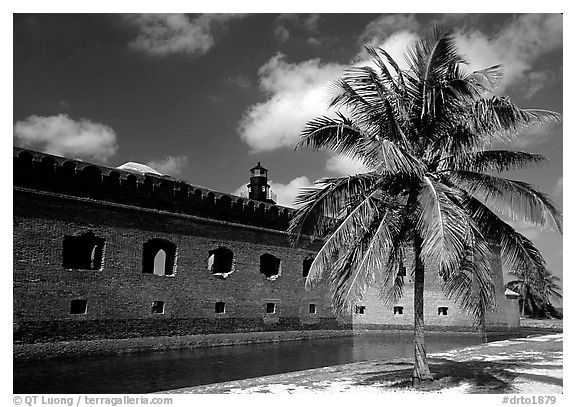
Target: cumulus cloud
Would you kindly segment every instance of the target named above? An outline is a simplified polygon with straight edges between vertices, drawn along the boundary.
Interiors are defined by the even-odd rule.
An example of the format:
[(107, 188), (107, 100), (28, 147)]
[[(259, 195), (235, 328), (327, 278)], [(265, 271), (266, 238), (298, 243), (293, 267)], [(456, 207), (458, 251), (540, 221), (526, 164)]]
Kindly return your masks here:
[(205, 54), (215, 43), (216, 32), (224, 27), (228, 21), (242, 17), (240, 14), (205, 14), (195, 17), (191, 17), (184, 14), (135, 14), (126, 17), (127, 21), (139, 29), (139, 35), (128, 44), (130, 48), (155, 56), (162, 56), (177, 53), (196, 55)]
[(150, 161), (145, 164), (161, 173), (169, 175), (180, 175), (188, 164), (188, 156), (169, 156), (164, 159), (157, 161)]
[(286, 63), (285, 56), (279, 53), (273, 57), (259, 69), (260, 87), (268, 97), (267, 101), (251, 106), (245, 113), (239, 125), (239, 132), (243, 140), (251, 147), (252, 151), (267, 151), (282, 147), (294, 147), (298, 140), (302, 129), (307, 121), (318, 116), (328, 113), (327, 104), (330, 98), (328, 84), (340, 74), (345, 66), (329, 63), (325, 64), (316, 59), (295, 63)]
[[(344, 72), (349, 65), (333, 63), (322, 63), (318, 58), (297, 63), (287, 63), (285, 55), (278, 53), (259, 69), (260, 88), (268, 97), (266, 101), (252, 106), (245, 112), (239, 125), (240, 136), (251, 148), (253, 152), (268, 151), (283, 147), (292, 148), (298, 142), (301, 131), (308, 120), (323, 115), (334, 115), (327, 107), (330, 96), (329, 84)], [(405, 49), (416, 37), (415, 33), (403, 31), (392, 34), (382, 45), (391, 55), (402, 63), (402, 56)], [(355, 65), (368, 65), (372, 63), (361, 52), (356, 59)]]
[[(400, 69), (404, 70), (408, 70), (408, 65), (404, 56), (406, 50), (417, 38), (417, 33), (406, 30), (401, 30), (390, 35), (382, 42), (371, 43), (372, 45), (384, 49), (397, 63)], [(377, 68), (368, 54), (364, 49), (357, 54), (357, 55), (354, 59), (354, 66), (371, 66)]]
[(535, 61), (545, 53), (563, 48), (562, 47), (563, 20), (561, 14), (525, 14), (516, 18), (493, 37), (489, 37), (478, 29), (459, 33), (457, 41), (459, 46), (465, 53), (471, 64), (471, 69), (479, 69), (498, 64), (504, 64), (505, 76), (500, 88), (500, 92), (512, 85), (520, 84), (525, 88), (528, 97), (534, 94), (543, 87), (545, 78), (544, 73), (533, 71)]
[(19, 146), (32, 148), (46, 153), (74, 158), (82, 158), (99, 160), (104, 162), (117, 151), (116, 134), (112, 128), (103, 124), (93, 122), (87, 119), (74, 120), (63, 114), (45, 117), (34, 115), (30, 116), (23, 120), (16, 122), (14, 126), (14, 144)]
[[(300, 188), (312, 187), (313, 185), (305, 175), (294, 179), (285, 184), (272, 181), (269, 182), (271, 191), (276, 195), (276, 203), (280, 205), (294, 208), (295, 206), (294, 201), (299, 192)], [(231, 193), (238, 196), (247, 196), (248, 191), (246, 185), (242, 185), (233, 192)]]
[(413, 14), (391, 14), (389, 15), (383, 15), (372, 21), (368, 24), (359, 38), (359, 42), (361, 45), (368, 44), (375, 46), (379, 46), (383, 43), (393, 34), (400, 32), (414, 33), (420, 30), (421, 26)]
[(286, 184), (279, 183), (272, 181), (270, 183), (272, 192), (276, 193), (276, 202), (280, 205), (291, 207), (296, 207), (294, 201), (299, 192), (301, 188), (305, 188), (310, 187), (313, 185), (306, 176), (302, 176), (296, 178), (292, 180)]
[(368, 172), (368, 168), (358, 161), (346, 156), (339, 155), (331, 157), (327, 160), (325, 168), (327, 171), (339, 176), (352, 175)]

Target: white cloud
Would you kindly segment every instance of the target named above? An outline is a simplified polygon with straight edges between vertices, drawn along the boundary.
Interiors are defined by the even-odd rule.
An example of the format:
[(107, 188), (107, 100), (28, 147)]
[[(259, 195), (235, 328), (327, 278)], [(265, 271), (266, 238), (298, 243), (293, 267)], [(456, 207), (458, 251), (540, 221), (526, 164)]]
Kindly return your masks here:
[[(313, 185), (305, 175), (294, 179), (285, 184), (270, 181), (271, 190), (276, 196), (276, 203), (283, 206), (291, 207), (295, 207), (294, 200), (299, 192), (300, 188), (312, 187)], [(234, 195), (240, 196), (243, 194), (247, 194), (247, 190), (246, 185), (242, 185), (233, 192)]]
[(137, 14), (126, 16), (127, 21), (138, 28), (140, 34), (128, 44), (130, 48), (155, 56), (162, 56), (175, 53), (194, 54), (204, 54), (215, 44), (215, 32), (224, 26), (228, 21), (241, 17), (241, 14), (203, 14), (193, 18), (183, 14)]
[(171, 175), (180, 175), (188, 163), (188, 156), (169, 156), (164, 159), (157, 161), (151, 161), (145, 164), (161, 173)]
[(387, 15), (383, 15), (368, 23), (362, 34), (360, 35), (359, 42), (363, 45), (368, 43), (374, 46), (378, 46), (385, 42), (392, 34), (396, 34), (399, 32), (418, 32), (421, 26), (420, 25), (413, 14), (391, 14)]
[(302, 176), (292, 180), (287, 184), (278, 183), (273, 181), (270, 182), (271, 189), (276, 195), (276, 202), (280, 205), (291, 207), (295, 207), (294, 200), (300, 191), (301, 188), (312, 187), (313, 185), (306, 176)]
[(543, 86), (543, 75), (532, 72), (535, 61), (545, 53), (562, 48), (562, 37), (563, 25), (562, 16), (558, 14), (525, 14), (516, 18), (493, 37), (489, 37), (485, 34), (477, 30), (459, 33), (457, 42), (471, 63), (471, 69), (479, 69), (498, 64), (504, 64), (505, 75), (499, 91), (501, 92), (508, 86), (521, 84), (526, 90), (529, 96)]
[(358, 161), (346, 156), (339, 155), (331, 157), (327, 160), (325, 169), (339, 176), (342, 175), (356, 175), (356, 174), (368, 172), (368, 168)]
[[(382, 42), (371, 44), (379, 47), (386, 51), (395, 61), (401, 70), (408, 70), (408, 65), (404, 56), (407, 49), (417, 38), (417, 33), (405, 30), (401, 30), (390, 35)], [(371, 58), (366, 52), (365, 50), (361, 50), (354, 59), (356, 61), (353, 65), (360, 66), (369, 66), (376, 67)]]
[(33, 148), (46, 153), (74, 158), (96, 159), (104, 162), (117, 151), (116, 134), (112, 128), (103, 124), (95, 123), (86, 119), (74, 120), (63, 114), (46, 117), (33, 115), (15, 123), (14, 128), (14, 144), (23, 147)]
[(267, 151), (282, 147), (294, 147), (299, 139), (301, 131), (307, 121), (318, 116), (328, 113), (327, 105), (330, 98), (328, 84), (342, 72), (344, 66), (337, 64), (325, 64), (316, 59), (306, 61), (298, 63), (289, 63), (285, 61), (285, 55), (277, 54), (261, 67), (258, 73), (260, 78), (260, 87), (269, 97), (267, 101), (251, 106), (245, 113), (239, 125), (239, 132), (243, 140), (251, 147), (252, 151)]

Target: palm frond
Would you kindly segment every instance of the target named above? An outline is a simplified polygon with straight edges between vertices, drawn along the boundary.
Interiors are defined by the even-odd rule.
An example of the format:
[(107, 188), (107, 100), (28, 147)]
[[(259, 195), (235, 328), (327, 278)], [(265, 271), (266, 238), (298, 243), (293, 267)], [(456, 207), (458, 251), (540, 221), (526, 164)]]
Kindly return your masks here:
[(442, 287), (447, 297), (457, 302), (460, 307), (472, 316), (475, 325), (480, 325), (484, 320), (484, 316), (487, 311), (493, 310), (496, 304), (495, 299), (495, 286), (490, 271), (491, 268), (489, 258), (492, 254), (488, 248), (486, 242), (477, 241), (471, 258), (465, 258), (461, 261), (459, 269), (451, 274), (443, 283)]
[(405, 228), (395, 236), (386, 262), (386, 266), (378, 276), (377, 287), (380, 301), (387, 307), (397, 304), (400, 299), (403, 295), (404, 278), (398, 274), (405, 258), (405, 247), (408, 243), (406, 233), (407, 229)]
[(381, 192), (376, 190), (366, 197), (357, 205), (347, 213), (341, 221), (339, 220), (336, 228), (325, 241), (315, 258), (310, 267), (306, 283), (308, 289), (321, 280), (326, 270), (330, 270), (334, 268), (335, 264), (339, 264), (342, 271), (346, 268), (346, 263), (338, 263), (338, 258), (334, 258), (339, 252), (351, 242), (353, 242), (363, 235), (373, 221), (378, 212), (377, 199)]
[(402, 218), (398, 216), (397, 210), (388, 205), (380, 211), (376, 212), (369, 227), (358, 233), (356, 240), (345, 249), (346, 254), (341, 257), (341, 261), (335, 263), (330, 271), (330, 283), (335, 310), (340, 313), (351, 311), (357, 300), (363, 297), (368, 286), (372, 284), (376, 277), (381, 278), (383, 273), (387, 268), (388, 253), (391, 249)]
[(301, 138), (295, 148), (304, 147), (309, 147), (316, 150), (321, 149), (326, 149), (355, 159), (361, 162), (368, 167), (371, 167), (372, 160), (365, 153), (365, 148), (376, 141), (372, 136), (366, 133), (352, 121), (339, 113), (337, 118), (333, 118), (322, 116), (309, 121), (305, 126), (301, 133)]
[(371, 67), (355, 67), (346, 71), (343, 77), (334, 83), (339, 93), (331, 100), (330, 107), (343, 107), (349, 110), (355, 119), (363, 128), (373, 130), (365, 132), (373, 135), (379, 139), (383, 138), (398, 143), (405, 149), (409, 146), (401, 128), (404, 113), (400, 107), (400, 102), (396, 94), (388, 89), (382, 78)]
[[(347, 288), (342, 294), (339, 302), (343, 304), (353, 304), (354, 300), (364, 293), (368, 282), (365, 276), (370, 273), (373, 277), (377, 275), (381, 278), (385, 279), (389, 278), (389, 254), (394, 248), (395, 239), (399, 232), (403, 221), (399, 211), (399, 207), (396, 203), (388, 202), (387, 207), (382, 209), (383, 215), (377, 219), (375, 224), (376, 228), (372, 231), (368, 230), (364, 237), (366, 241), (366, 245), (361, 245), (356, 248), (360, 254), (359, 260), (354, 266), (354, 270), (347, 284)], [(357, 281), (361, 281), (360, 285)]]
[(425, 171), (425, 167), (421, 161), (414, 156), (411, 152), (407, 151), (400, 147), (396, 143), (383, 139), (376, 145), (372, 145), (366, 152), (371, 156), (377, 156), (380, 163), (380, 165), (377, 171), (383, 174), (390, 175), (399, 174), (415, 178), (421, 178)]
[(512, 180), (490, 175), (471, 171), (460, 171), (452, 171), (449, 175), (450, 181), (473, 196), (514, 220), (536, 225), (543, 228), (556, 228), (562, 233), (562, 215), (550, 198), (535, 187), (522, 181)]
[(503, 266), (508, 269), (527, 273), (537, 272), (546, 268), (546, 264), (544, 259), (539, 251), (530, 240), (518, 232), (511, 226), (502, 220), (480, 201), (472, 197), (467, 197), (464, 201), (464, 205), (474, 221), (480, 228), (484, 235), (500, 244)]
[[(402, 74), (398, 67), (397, 63), (383, 50), (379, 47), (378, 50), (366, 43), (365, 48), (369, 55), (371, 55), (375, 64), (379, 67), (381, 77), (383, 78), (383, 82), (396, 94), (401, 94), (403, 87), (403, 81)], [(387, 67), (385, 62), (381, 59), (380, 52), (387, 58), (389, 64), (395, 69), (398, 79), (394, 78)]]
[(293, 240), (297, 242), (302, 233), (316, 237), (322, 237), (337, 224), (345, 212), (351, 209), (350, 205), (358, 199), (369, 195), (374, 191), (379, 180), (378, 175), (371, 173), (324, 179), (316, 182), (315, 187), (300, 189), (294, 204), (301, 207), (290, 221), (288, 232), (293, 235)]
[(496, 65), (480, 70), (475, 71), (470, 75), (470, 79), (479, 87), (483, 88), (487, 92), (491, 92), (497, 88), (501, 82), (504, 76), (504, 70), (502, 65)]
[(516, 151), (500, 150), (485, 150), (466, 154), (460, 154), (459, 162), (450, 167), (453, 169), (458, 169), (467, 170), (475, 172), (493, 171), (498, 172), (510, 171), (544, 163), (548, 160), (542, 155)]
[(468, 217), (466, 213), (455, 201), (454, 192), (444, 185), (425, 176), (418, 198), (417, 213), (418, 219), (416, 227), (423, 240), (421, 256), (426, 268), (437, 268), (442, 276), (446, 277), (458, 269), (461, 260), (465, 254), (466, 244), (471, 240), (471, 231)]
[(469, 125), (473, 132), (477, 134), (482, 135), (490, 142), (499, 141), (510, 141), (522, 130), (551, 122), (559, 122), (561, 117), (558, 113), (545, 110), (531, 109), (522, 109), (513, 104), (508, 97), (496, 96), (489, 99), (479, 99), (470, 111)]

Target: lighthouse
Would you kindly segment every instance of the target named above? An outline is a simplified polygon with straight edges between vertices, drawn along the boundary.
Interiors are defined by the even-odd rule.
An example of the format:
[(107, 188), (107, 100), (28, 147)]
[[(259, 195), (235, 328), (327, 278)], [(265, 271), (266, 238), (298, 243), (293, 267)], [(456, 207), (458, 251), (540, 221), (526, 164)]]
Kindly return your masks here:
[(275, 203), (270, 197), (270, 186), (268, 183), (268, 178), (267, 176), (268, 170), (262, 166), (259, 161), (256, 166), (250, 169), (251, 175), (250, 179), (250, 183), (247, 185), (249, 193), (249, 198), (255, 200), (262, 201), (270, 203)]

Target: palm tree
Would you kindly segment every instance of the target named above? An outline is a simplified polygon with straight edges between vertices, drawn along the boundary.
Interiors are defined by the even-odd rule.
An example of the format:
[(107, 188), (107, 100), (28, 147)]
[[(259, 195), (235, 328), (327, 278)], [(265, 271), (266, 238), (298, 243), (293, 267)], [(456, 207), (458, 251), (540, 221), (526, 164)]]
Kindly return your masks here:
[(550, 312), (555, 310), (552, 304), (552, 300), (562, 300), (561, 288), (559, 284), (560, 279), (553, 275), (548, 269), (538, 270), (518, 270), (508, 273), (517, 278), (507, 283), (508, 288), (519, 293), (520, 297), (521, 313), (522, 317), (529, 315), (534, 317), (541, 316), (546, 316), (550, 317)]
[(323, 116), (309, 121), (296, 148), (326, 149), (358, 160), (368, 169), (367, 173), (319, 180), (314, 187), (301, 190), (296, 201), (300, 208), (291, 220), (289, 229), (296, 243), (302, 235), (324, 238), (323, 245), (312, 263), (306, 284), (308, 288), (327, 276), (331, 288), (333, 305), (337, 312), (349, 312), (370, 284), (375, 283), (385, 304), (390, 305), (402, 295), (403, 279), (397, 275), (407, 251), (414, 256), (414, 355), (413, 384), (433, 379), (426, 359), (423, 316), (425, 271), (439, 273), (447, 296), (457, 301), (481, 326), (486, 311), (494, 307), (494, 286), (490, 274), (490, 256), (499, 244), (504, 265), (512, 269), (539, 267), (545, 262), (533, 243), (501, 219), (499, 215), (543, 227), (561, 228), (561, 215), (547, 196), (525, 182), (500, 177), (494, 174), (544, 162), (544, 157), (530, 153), (489, 149), (492, 144), (511, 140), (520, 130), (546, 122), (559, 120), (559, 115), (550, 111), (520, 109), (507, 98), (491, 93), (504, 74), (499, 65), (468, 74), (464, 69), (465, 59), (455, 44), (455, 34), (451, 31), (444, 33), (434, 30), (418, 39), (406, 52), (408, 70), (402, 70), (384, 49), (365, 46), (372, 59), (372, 66), (352, 66), (334, 83), (335, 95), (329, 105), (339, 110), (334, 118)]

